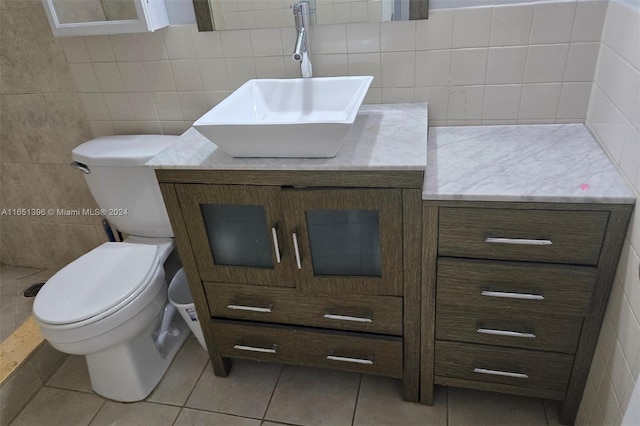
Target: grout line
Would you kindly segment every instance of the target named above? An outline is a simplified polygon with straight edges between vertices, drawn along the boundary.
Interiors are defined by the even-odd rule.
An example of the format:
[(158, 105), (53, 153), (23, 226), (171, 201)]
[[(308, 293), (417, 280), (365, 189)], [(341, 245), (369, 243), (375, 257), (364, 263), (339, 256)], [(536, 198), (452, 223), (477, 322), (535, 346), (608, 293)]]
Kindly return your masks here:
[(192, 395), (195, 389), (202, 378), (203, 375), (206, 369), (210, 364), (210, 360), (208, 359), (201, 371), (192, 388), (184, 402), (181, 406), (181, 408), (190, 408), (185, 406)]
[(284, 365), (280, 363), (280, 367), (278, 375), (268, 402), (263, 415), (262, 416), (262, 422), (266, 421), (265, 417), (268, 411), (268, 409), (271, 403), (277, 387), (279, 383), (284, 367)]
[(91, 419), (88, 424), (89, 425), (94, 422), (99, 413), (105, 405), (107, 400), (104, 397), (103, 400), (102, 404)]
[(359, 382), (358, 389), (356, 393), (356, 397), (355, 404), (353, 412), (351, 424), (352, 426), (354, 425), (357, 412), (358, 405), (360, 392), (362, 386), (363, 374), (364, 373), (360, 373), (360, 377)]

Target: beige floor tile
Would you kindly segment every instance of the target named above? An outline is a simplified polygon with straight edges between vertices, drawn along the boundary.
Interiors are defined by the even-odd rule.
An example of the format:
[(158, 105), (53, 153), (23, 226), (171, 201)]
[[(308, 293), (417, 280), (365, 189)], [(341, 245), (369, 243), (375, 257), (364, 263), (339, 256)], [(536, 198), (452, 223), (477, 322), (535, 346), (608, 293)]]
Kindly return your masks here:
[(38, 347), (29, 360), (29, 362), (34, 368), (44, 383), (51, 378), (54, 373), (59, 369), (69, 356), (68, 354), (62, 353), (52, 347), (46, 340), (40, 347)]
[(84, 392), (92, 392), (91, 384), (89, 374), (87, 368), (85, 357), (77, 355), (71, 355), (62, 365), (46, 384), (47, 386)]
[(91, 426), (105, 426), (109, 425), (136, 426), (138, 425), (143, 426), (151, 425), (156, 426), (171, 426), (176, 419), (180, 411), (179, 407), (144, 402), (128, 403), (124, 403), (112, 401), (106, 401), (91, 423)]
[(192, 335), (187, 338), (184, 344), (175, 357), (171, 365), (158, 385), (147, 399), (147, 401), (168, 404), (178, 405), (183, 406), (196, 384), (208, 360), (208, 353), (202, 349), (196, 338)]
[(228, 377), (215, 377), (212, 368), (208, 363), (186, 404), (187, 407), (254, 418), (263, 418), (265, 412), (277, 380), (281, 368), (279, 364), (256, 362), (244, 360), (234, 360), (233, 367)]
[(88, 425), (104, 403), (104, 399), (96, 395), (66, 390), (43, 387), (34, 397), (20, 413), (11, 426), (32, 426), (37, 425), (58, 426), (67, 426), (71, 425), (75, 426)]
[(41, 271), (41, 269), (22, 267), (13, 266), (7, 265), (0, 265), (0, 282), (3, 286), (7, 283), (21, 279), (37, 273)]
[(394, 424), (406, 426), (413, 425), (428, 425), (433, 426), (440, 425), (447, 426), (447, 389), (442, 387), (436, 387), (433, 406), (427, 406), (417, 403), (403, 401), (402, 395), (402, 384), (401, 380), (377, 376), (363, 375), (358, 400), (354, 422), (354, 426), (382, 425), (390, 425)]
[(448, 396), (448, 422), (449, 426), (504, 425), (533, 426), (546, 426), (547, 424), (543, 403), (541, 399), (524, 397), (512, 395), (449, 387)]
[(0, 425), (8, 425), (10, 421), (16, 417), (22, 409), (29, 401), (42, 387), (42, 382), (33, 367), (29, 363), (22, 366), (0, 386)]
[(265, 417), (268, 420), (304, 425), (329, 425), (333, 426), (346, 425), (351, 425), (356, 402), (361, 374), (324, 369), (295, 366), (284, 366), (270, 404)]
[(175, 426), (188, 426), (197, 425), (220, 426), (260, 426), (261, 422), (260, 420), (211, 412), (184, 408), (180, 413), (174, 425)]

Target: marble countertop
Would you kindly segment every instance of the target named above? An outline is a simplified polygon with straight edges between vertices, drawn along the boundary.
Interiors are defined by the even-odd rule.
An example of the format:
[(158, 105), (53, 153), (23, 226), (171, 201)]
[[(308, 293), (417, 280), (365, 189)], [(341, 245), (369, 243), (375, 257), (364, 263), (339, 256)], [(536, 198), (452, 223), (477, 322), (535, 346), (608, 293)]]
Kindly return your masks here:
[(423, 191), (423, 200), (517, 201), (532, 202), (611, 203), (631, 204), (635, 202), (635, 196), (604, 152), (583, 124), (517, 125), (454, 127), (438, 127), (429, 129), (428, 160)]
[(290, 158), (235, 158), (228, 155), (213, 143), (192, 128), (187, 131), (173, 144), (151, 159), (147, 164), (158, 169), (252, 170), (401, 170), (424, 170), (427, 163), (427, 103), (415, 104), (363, 105), (352, 127), (335, 157), (322, 159)]

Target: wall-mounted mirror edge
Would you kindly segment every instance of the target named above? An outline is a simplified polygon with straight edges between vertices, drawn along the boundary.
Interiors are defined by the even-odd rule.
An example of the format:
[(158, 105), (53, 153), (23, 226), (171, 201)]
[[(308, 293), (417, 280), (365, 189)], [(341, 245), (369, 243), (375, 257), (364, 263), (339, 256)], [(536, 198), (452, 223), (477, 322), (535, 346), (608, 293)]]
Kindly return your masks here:
[[(365, 20), (359, 19), (339, 23), (362, 22), (376, 22), (394, 20), (413, 20), (428, 19), (429, 4), (429, 0), (387, 0), (397, 12), (388, 12), (384, 14), (387, 18), (379, 18), (376, 20)], [(237, 27), (225, 28), (225, 24), (216, 26), (216, 16), (222, 16), (223, 10), (220, 0), (192, 0), (195, 14), (198, 31), (210, 31), (228, 29), (252, 29), (253, 27)], [(255, 28), (285, 27), (290, 25), (293, 26), (293, 16), (290, 21), (284, 24), (266, 25), (256, 26)], [(324, 20), (319, 20), (318, 24), (329, 24), (334, 22), (327, 22)], [(291, 0), (291, 4), (296, 1)], [(403, 9), (402, 13), (398, 12)]]

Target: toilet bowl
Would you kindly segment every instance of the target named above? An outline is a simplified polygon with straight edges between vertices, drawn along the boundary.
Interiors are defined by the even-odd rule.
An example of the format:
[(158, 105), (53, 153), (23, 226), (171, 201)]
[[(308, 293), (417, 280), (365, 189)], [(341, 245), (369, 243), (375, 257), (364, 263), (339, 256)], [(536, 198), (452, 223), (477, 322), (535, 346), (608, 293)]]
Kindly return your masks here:
[[(34, 303), (33, 314), (44, 336), (54, 348), (68, 354), (85, 355), (94, 391), (108, 398), (120, 401), (134, 401), (144, 399), (158, 383), (175, 354), (189, 333), (188, 327), (178, 314), (169, 320), (168, 331), (160, 329), (167, 302), (167, 290), (164, 264), (174, 248), (173, 240), (156, 238), (131, 238), (121, 243), (105, 243), (60, 270), (44, 285)], [(160, 347), (158, 336), (164, 332), (166, 337)]]
[(187, 325), (168, 301), (168, 283), (181, 266), (175, 248), (171, 226), (153, 169), (144, 164), (176, 140), (176, 136), (142, 135), (101, 137), (80, 145), (72, 151), (73, 167), (82, 171), (93, 197), (102, 211), (122, 213), (106, 217), (116, 229), (129, 235), (124, 242), (105, 243), (87, 253), (60, 270), (42, 288), (34, 301), (33, 316), (46, 340), (61, 352), (85, 356), (93, 390), (97, 393), (113, 400), (126, 402), (143, 400), (159, 382), (190, 331)]

